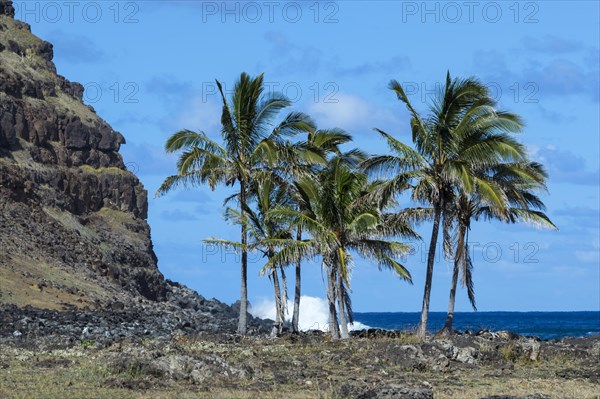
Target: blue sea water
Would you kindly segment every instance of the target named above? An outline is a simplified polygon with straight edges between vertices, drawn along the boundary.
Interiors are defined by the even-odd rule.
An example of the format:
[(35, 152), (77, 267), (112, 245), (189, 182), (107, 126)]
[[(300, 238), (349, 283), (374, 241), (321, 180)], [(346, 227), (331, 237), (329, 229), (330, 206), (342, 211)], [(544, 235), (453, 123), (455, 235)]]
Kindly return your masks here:
[[(569, 337), (581, 337), (600, 334), (600, 312), (588, 312), (456, 312), (454, 319), (454, 329), (461, 331), (467, 330), (476, 331), (483, 329), (495, 331), (510, 331), (522, 335), (537, 336), (545, 340)], [(363, 313), (355, 312), (354, 317), (356, 321), (373, 328), (379, 328), (391, 330), (416, 330), (420, 319), (420, 313)], [(431, 332), (438, 332), (445, 324), (446, 312), (430, 312), (428, 328)]]

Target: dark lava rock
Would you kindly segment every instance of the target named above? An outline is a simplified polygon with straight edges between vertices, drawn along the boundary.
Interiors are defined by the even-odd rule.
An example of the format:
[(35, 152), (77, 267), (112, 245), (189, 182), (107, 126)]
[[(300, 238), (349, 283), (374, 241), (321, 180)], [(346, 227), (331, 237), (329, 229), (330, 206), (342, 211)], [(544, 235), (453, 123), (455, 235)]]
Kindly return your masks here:
[(401, 336), (407, 334), (402, 331), (386, 330), (382, 329), (371, 328), (369, 329), (365, 329), (361, 330), (351, 331), (350, 334), (352, 337), (365, 338), (397, 338)]
[(480, 399), (551, 399), (550, 397), (542, 395), (532, 395), (523, 397), (509, 396), (490, 396)]
[[(106, 346), (125, 340), (137, 342), (146, 339), (163, 338), (178, 335), (196, 336), (203, 333), (213, 333), (234, 334), (237, 328), (238, 313), (229, 306), (215, 299), (208, 300), (192, 290), (180, 284), (166, 280), (166, 300), (162, 302), (155, 302), (144, 300), (133, 303), (114, 302), (104, 309), (60, 311), (34, 308), (30, 306), (19, 308), (15, 306), (0, 306), (0, 342), (26, 347), (41, 344), (53, 347), (69, 347), (85, 343), (102, 346)], [(249, 315), (249, 334), (265, 335), (270, 331), (271, 322), (255, 318)], [(182, 301), (187, 304), (185, 308), (178, 306)]]
[(15, 10), (13, 6), (13, 1), (11, 0), (0, 0), (0, 15), (5, 15), (14, 18), (15, 12)]
[(347, 385), (342, 387), (339, 393), (340, 397), (351, 399), (432, 399), (434, 398), (432, 390), (428, 389), (423, 389), (409, 388), (397, 385), (393, 385), (369, 389), (363, 389), (352, 387)]

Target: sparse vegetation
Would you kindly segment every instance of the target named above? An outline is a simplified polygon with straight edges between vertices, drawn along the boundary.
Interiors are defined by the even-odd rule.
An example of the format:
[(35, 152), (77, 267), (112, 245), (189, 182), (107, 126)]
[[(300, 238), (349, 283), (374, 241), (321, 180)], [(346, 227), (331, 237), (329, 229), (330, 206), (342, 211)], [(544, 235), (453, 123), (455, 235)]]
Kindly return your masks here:
[(2, 298), (2, 303), (23, 306), (29, 305), (42, 308), (53, 309), (62, 309), (66, 303), (80, 308), (92, 304), (87, 299), (93, 297), (110, 299), (113, 295), (91, 280), (83, 273), (75, 273), (61, 265), (43, 263), (39, 260), (32, 260), (24, 254), (20, 257), (11, 257), (11, 266), (0, 267), (0, 279), (3, 283), (0, 287), (0, 294)]
[(119, 238), (136, 246), (144, 245), (139, 235), (131, 231), (131, 225), (135, 223), (135, 218), (129, 213), (106, 207), (102, 207), (96, 214), (101, 217), (104, 222), (106, 222), (115, 236), (119, 236)]
[(115, 174), (124, 175), (128, 173), (127, 171), (116, 167), (95, 168), (88, 165), (83, 165), (78, 168), (88, 173), (101, 174)]
[(511, 362), (515, 362), (518, 358), (518, 353), (515, 347), (512, 343), (508, 343), (508, 344), (502, 346), (499, 350), (500, 353), (504, 359)]
[(88, 227), (84, 226), (77, 217), (69, 212), (65, 211), (52, 207), (44, 207), (43, 209), (46, 214), (61, 223), (66, 229), (71, 230), (76, 230), (81, 235), (88, 238), (97, 238), (97, 234), (93, 230)]
[(95, 345), (95, 341), (91, 340), (81, 340), (80, 342), (80, 346), (84, 348), (90, 348), (94, 346)]
[[(561, 378), (561, 370), (574, 368), (589, 370), (590, 365), (574, 355), (566, 356), (559, 365), (550, 359), (531, 364), (516, 361), (513, 369), (502, 371), (494, 364), (482, 364), (475, 368), (453, 363), (449, 368), (435, 371), (428, 367), (414, 367), (403, 363), (400, 347), (419, 340), (413, 333), (403, 338), (380, 338), (358, 339), (341, 342), (325, 342), (320, 339), (289, 341), (285, 339), (271, 340), (248, 338), (236, 342), (220, 337), (206, 337), (201, 340), (183, 337), (161, 342), (151, 341), (135, 345), (125, 343), (103, 349), (81, 346), (63, 350), (28, 350), (5, 347), (0, 348), (0, 393), (5, 398), (53, 398), (71, 395), (79, 398), (112, 399), (249, 398), (332, 399), (341, 398), (339, 388), (346, 385), (374, 386), (392, 384), (433, 388), (436, 399), (475, 399), (495, 395), (527, 396), (534, 393), (564, 399), (596, 399), (599, 384), (585, 378)], [(151, 359), (177, 359), (182, 356), (201, 362), (211, 359), (221, 359), (213, 366), (246, 370), (240, 374), (221, 374), (205, 370), (207, 379), (182, 366), (185, 375), (196, 375), (197, 381), (190, 378), (174, 379), (167, 375), (169, 367), (163, 369), (149, 365), (142, 353), (148, 353)]]

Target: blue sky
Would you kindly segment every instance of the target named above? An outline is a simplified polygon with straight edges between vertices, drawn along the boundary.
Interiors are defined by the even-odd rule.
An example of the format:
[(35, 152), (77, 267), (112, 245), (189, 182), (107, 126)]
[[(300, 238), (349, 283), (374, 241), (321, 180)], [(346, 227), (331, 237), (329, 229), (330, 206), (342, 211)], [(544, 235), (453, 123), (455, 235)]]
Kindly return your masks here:
[[(491, 86), (502, 108), (521, 114), (528, 125), (522, 137), (533, 158), (545, 163), (550, 173), (549, 194), (543, 196), (551, 218), (560, 228), (559, 232), (542, 231), (527, 227), (478, 222), (470, 233), (475, 264), (475, 279), (479, 310), (600, 310), (599, 119), (599, 7), (596, 1), (446, 2), (377, 1), (235, 2), (167, 1), (99, 1), (95, 2), (15, 1), (18, 18), (31, 24), (33, 33), (55, 44), (55, 62), (61, 74), (86, 86), (85, 101), (128, 140), (121, 151), (129, 168), (137, 173), (149, 192), (149, 221), (161, 271), (169, 278), (185, 283), (206, 296), (232, 303), (239, 295), (239, 269), (235, 253), (216, 253), (200, 243), (209, 236), (237, 239), (238, 229), (223, 222), (221, 204), (229, 191), (204, 187), (191, 191), (180, 191), (155, 200), (152, 196), (164, 178), (173, 172), (175, 159), (164, 154), (161, 147), (170, 134), (182, 128), (201, 130), (216, 138), (219, 134), (220, 111), (214, 78), (231, 88), (242, 70), (254, 75), (263, 71), (270, 88), (286, 93), (294, 102), (294, 108), (311, 114), (322, 128), (341, 127), (355, 136), (355, 145), (371, 153), (383, 153), (387, 148), (371, 128), (378, 127), (408, 142), (408, 114), (386, 86), (391, 78), (405, 84), (417, 109), (425, 111), (433, 89), (442, 83), (448, 68), (454, 76), (476, 76)], [(365, 262), (357, 260), (352, 283), (355, 311), (420, 311), (425, 265), (425, 243), (414, 243), (417, 253), (405, 262), (415, 278), (413, 287)], [(451, 265), (442, 261), (436, 265), (431, 307), (439, 311), (446, 309)], [(250, 269), (249, 296), (256, 303), (272, 296), (269, 280), (258, 276), (261, 260), (255, 257)], [(304, 294), (323, 297), (323, 283), (318, 263), (304, 265)], [(464, 291), (459, 292), (457, 310), (469, 310)], [(431, 226), (424, 225), (418, 230), (427, 238)]]

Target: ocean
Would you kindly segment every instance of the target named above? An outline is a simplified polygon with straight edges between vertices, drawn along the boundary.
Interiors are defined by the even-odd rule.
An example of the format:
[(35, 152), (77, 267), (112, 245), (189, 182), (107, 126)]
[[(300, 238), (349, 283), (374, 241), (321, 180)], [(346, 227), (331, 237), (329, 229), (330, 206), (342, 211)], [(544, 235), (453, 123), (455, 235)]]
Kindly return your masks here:
[[(587, 312), (456, 312), (454, 319), (454, 329), (461, 331), (469, 330), (476, 331), (483, 329), (495, 331), (507, 330), (521, 335), (536, 336), (544, 340), (557, 339), (568, 337), (584, 337), (600, 333), (600, 312), (589, 311)], [(420, 317), (420, 313), (376, 313), (372, 312), (366, 313), (354, 312), (355, 321), (372, 328), (378, 328), (392, 330), (416, 330)], [(428, 328), (431, 332), (438, 332), (445, 324), (446, 312), (430, 312)]]

